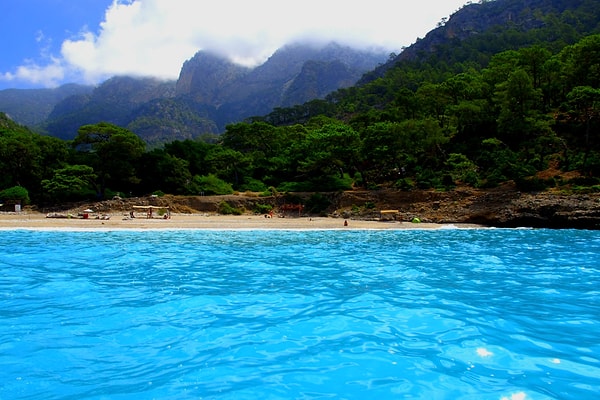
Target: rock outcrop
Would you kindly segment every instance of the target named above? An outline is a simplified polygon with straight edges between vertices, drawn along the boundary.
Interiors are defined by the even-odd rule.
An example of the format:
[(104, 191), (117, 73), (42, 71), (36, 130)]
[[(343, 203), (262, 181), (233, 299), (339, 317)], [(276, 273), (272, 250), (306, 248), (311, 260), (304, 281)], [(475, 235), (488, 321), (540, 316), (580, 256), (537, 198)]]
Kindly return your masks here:
[(522, 193), (509, 184), (499, 188), (488, 190), (464, 188), (446, 192), (428, 191), (400, 192), (387, 190), (382, 192), (364, 192), (363, 196), (347, 192), (340, 199), (343, 208), (359, 204), (361, 196), (364, 203), (374, 204), (375, 208), (371, 215), (375, 217), (377, 209), (399, 209), (398, 219), (409, 221), (417, 217), (423, 222), (446, 223), (470, 223), (488, 226), (512, 228), (519, 227), (554, 228), (600, 229), (600, 193), (578, 194), (565, 194), (549, 192), (531, 193)]

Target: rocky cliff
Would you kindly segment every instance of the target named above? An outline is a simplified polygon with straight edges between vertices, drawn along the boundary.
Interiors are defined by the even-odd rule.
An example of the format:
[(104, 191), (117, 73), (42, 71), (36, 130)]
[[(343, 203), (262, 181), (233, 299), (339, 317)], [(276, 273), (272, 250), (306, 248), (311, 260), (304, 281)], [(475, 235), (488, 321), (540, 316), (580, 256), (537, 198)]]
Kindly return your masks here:
[(349, 87), (356, 83), (364, 73), (371, 70), (386, 59), (386, 55), (382, 52), (359, 50), (333, 43), (326, 45), (295, 44), (285, 46), (277, 51), (264, 63), (252, 69), (239, 66), (220, 56), (202, 51), (198, 53), (184, 64), (177, 85), (177, 96), (192, 99), (195, 103), (215, 107), (214, 119), (221, 132), (228, 123), (241, 121), (248, 117), (265, 115), (278, 107), (287, 107), (304, 103), (311, 100), (324, 97), (337, 89)]
[(361, 201), (376, 205), (376, 209), (366, 216), (377, 217), (377, 209), (399, 209), (398, 219), (409, 222), (416, 216), (423, 222), (446, 223), (471, 223), (497, 227), (575, 228), (582, 229), (600, 229), (600, 193), (574, 194), (565, 194), (548, 192), (538, 193), (523, 193), (509, 184), (490, 190), (482, 190), (466, 188), (445, 192), (428, 191), (400, 192), (396, 191), (346, 192), (339, 199), (339, 210), (351, 210), (352, 205), (360, 204)]
[[(150, 78), (113, 77), (90, 91), (60, 99), (39, 129), (45, 133), (67, 140), (74, 138), (80, 126), (104, 121), (128, 128), (151, 145), (178, 140), (192, 139), (207, 134), (217, 134), (223, 132), (227, 124), (240, 122), (249, 117), (265, 115), (277, 107), (293, 106), (317, 98), (322, 98), (333, 91), (353, 85), (363, 74), (387, 59), (383, 51), (366, 51), (331, 43), (318, 46), (307, 44), (288, 45), (277, 51), (261, 65), (251, 68), (238, 65), (219, 55), (201, 51), (183, 64), (178, 81), (163, 82)], [(0, 104), (3, 97), (0, 92)]]

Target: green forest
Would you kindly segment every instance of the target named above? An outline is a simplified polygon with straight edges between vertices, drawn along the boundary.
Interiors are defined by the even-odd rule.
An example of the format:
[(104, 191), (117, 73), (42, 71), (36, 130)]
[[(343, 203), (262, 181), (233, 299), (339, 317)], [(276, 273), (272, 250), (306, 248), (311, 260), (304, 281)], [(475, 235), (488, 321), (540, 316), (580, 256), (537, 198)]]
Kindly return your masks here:
[[(354, 188), (377, 189), (382, 187), (403, 190), (431, 189), (448, 191), (461, 184), (486, 189), (513, 180), (521, 191), (539, 191), (549, 189), (600, 191), (600, 34), (568, 40), (528, 40), (531, 44), (493, 53), (480, 50), (488, 44), (480, 37), (460, 46), (441, 48), (438, 53), (398, 64), (383, 75), (360, 85), (334, 92), (325, 98), (227, 126), (224, 133), (199, 140), (174, 141), (151, 149), (134, 133), (124, 128), (103, 122), (80, 127), (76, 140), (68, 141), (36, 134), (0, 113), (0, 202), (18, 201), (42, 206), (74, 201), (165, 193), (177, 195), (225, 194), (248, 191), (265, 193), (306, 191), (317, 192), (348, 190)], [(559, 175), (539, 177), (538, 172), (551, 168), (561, 171), (578, 171), (577, 177), (566, 181)], [(511, 30), (506, 30), (497, 40), (509, 40)]]

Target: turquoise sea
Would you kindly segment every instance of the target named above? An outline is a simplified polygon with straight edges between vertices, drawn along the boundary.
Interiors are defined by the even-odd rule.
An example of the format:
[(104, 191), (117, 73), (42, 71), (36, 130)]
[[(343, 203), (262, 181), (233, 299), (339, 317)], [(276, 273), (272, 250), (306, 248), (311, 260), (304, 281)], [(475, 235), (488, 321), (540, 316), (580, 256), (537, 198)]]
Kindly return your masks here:
[(597, 399), (600, 392), (600, 231), (509, 229), (444, 229), (422, 230), (207, 231), (203, 230), (157, 231), (80, 231), (0, 230), (0, 399), (484, 399), (507, 400), (554, 399)]

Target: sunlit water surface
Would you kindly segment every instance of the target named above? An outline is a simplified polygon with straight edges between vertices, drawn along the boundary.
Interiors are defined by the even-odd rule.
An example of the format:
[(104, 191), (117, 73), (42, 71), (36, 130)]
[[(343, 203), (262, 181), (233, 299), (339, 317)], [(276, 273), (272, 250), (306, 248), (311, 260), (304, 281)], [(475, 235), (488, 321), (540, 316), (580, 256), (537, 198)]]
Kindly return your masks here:
[(600, 392), (600, 232), (561, 230), (440, 230), (358, 231), (122, 231), (91, 232), (39, 231), (0, 231), (0, 399), (451, 399), (594, 399)]

